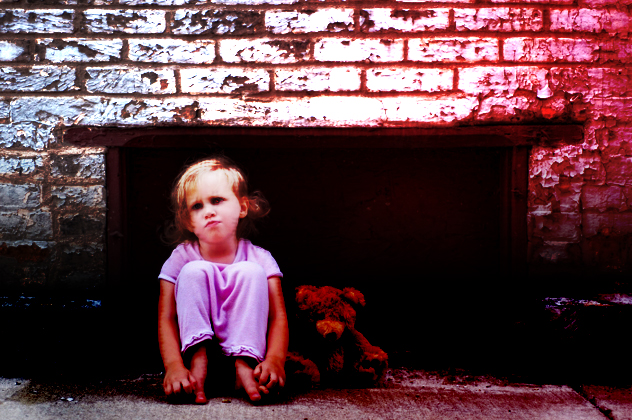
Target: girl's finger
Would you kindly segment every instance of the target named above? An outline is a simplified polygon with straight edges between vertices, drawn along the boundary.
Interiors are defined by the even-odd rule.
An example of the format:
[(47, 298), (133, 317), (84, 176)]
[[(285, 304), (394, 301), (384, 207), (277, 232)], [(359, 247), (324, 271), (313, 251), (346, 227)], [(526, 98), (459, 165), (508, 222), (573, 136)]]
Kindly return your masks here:
[(253, 372), (253, 375), (256, 381), (259, 382), (261, 374), (262, 374), (262, 369), (261, 364), (260, 364), (256, 366)]
[(284, 379), (281, 375), (281, 377), (279, 377), (279, 379), (278, 383), (279, 387), (283, 388), (285, 384), (285, 377)]

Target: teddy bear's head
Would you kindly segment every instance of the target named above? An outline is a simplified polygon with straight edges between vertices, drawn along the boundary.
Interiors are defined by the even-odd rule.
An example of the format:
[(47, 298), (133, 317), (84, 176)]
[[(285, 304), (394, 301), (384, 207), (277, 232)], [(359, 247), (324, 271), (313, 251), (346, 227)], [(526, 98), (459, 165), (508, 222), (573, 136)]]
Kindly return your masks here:
[(334, 341), (340, 339), (346, 328), (354, 328), (356, 317), (356, 312), (353, 306), (365, 306), (364, 296), (358, 290), (351, 288), (346, 288), (342, 290), (329, 286), (320, 287), (310, 286), (301, 286), (297, 288), (296, 301), (302, 317), (306, 317), (311, 324), (316, 326), (318, 333), (327, 340)]

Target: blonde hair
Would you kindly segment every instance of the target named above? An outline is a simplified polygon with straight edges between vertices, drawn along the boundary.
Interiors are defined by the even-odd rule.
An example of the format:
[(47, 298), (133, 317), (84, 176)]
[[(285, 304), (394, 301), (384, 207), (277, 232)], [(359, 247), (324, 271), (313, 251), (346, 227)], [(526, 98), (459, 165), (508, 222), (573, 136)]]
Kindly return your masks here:
[(185, 168), (177, 178), (171, 193), (171, 204), (174, 215), (174, 222), (167, 235), (169, 240), (173, 244), (197, 240), (196, 236), (188, 229), (190, 217), (189, 209), (187, 205), (187, 195), (197, 184), (200, 175), (207, 172), (220, 171), (224, 173), (235, 196), (241, 201), (246, 199), (248, 204), (248, 211), (246, 216), (239, 221), (236, 234), (238, 238), (244, 238), (255, 231), (254, 220), (263, 217), (269, 213), (270, 209), (268, 202), (258, 190), (249, 195), (247, 181), (243, 171), (233, 162), (222, 155), (201, 160)]

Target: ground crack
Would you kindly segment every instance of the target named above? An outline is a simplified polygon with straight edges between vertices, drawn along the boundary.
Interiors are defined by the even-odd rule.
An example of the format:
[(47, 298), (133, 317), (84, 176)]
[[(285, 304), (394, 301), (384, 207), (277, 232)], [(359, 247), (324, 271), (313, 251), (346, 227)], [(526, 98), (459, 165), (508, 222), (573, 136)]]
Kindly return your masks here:
[(601, 414), (610, 420), (616, 420), (612, 413), (612, 410), (603, 407), (599, 405), (595, 398), (590, 396), (586, 393), (581, 385), (571, 385), (571, 388), (583, 398), (587, 401), (597, 409), (598, 409)]

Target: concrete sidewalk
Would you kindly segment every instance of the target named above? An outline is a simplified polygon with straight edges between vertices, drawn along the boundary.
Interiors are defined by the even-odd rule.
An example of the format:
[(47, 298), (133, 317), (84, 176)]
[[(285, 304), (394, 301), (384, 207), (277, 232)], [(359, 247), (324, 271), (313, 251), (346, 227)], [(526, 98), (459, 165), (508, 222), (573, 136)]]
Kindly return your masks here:
[(308, 419), (546, 419), (565, 420), (632, 419), (632, 388), (610, 388), (605, 386), (585, 385), (571, 387), (566, 385), (518, 384), (490, 377), (475, 377), (464, 375), (443, 375), (407, 369), (390, 370), (383, 386), (370, 389), (334, 389), (314, 390), (299, 394), (286, 394), (282, 400), (265, 405), (254, 406), (239, 396), (229, 395), (214, 398), (205, 406), (168, 404), (162, 392), (160, 375), (154, 374), (134, 378), (84, 382), (70, 380), (62, 381), (10, 378), (0, 378), (0, 420), (29, 419)]

